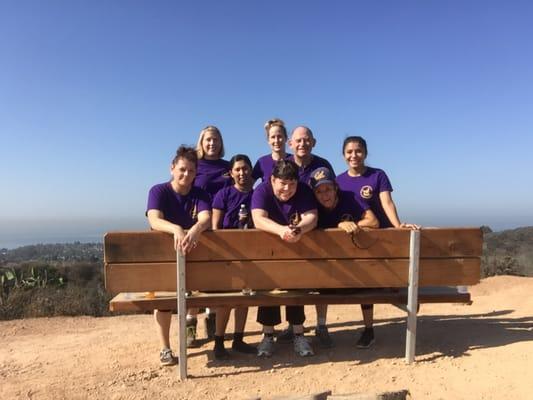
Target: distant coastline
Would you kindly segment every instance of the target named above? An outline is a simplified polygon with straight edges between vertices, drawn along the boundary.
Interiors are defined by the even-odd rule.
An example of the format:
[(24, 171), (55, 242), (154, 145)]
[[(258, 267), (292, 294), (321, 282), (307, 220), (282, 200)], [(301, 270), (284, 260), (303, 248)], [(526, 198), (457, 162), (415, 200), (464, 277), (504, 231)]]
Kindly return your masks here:
[[(23, 246), (41, 244), (71, 243), (75, 242), (88, 243), (102, 242), (105, 233), (111, 231), (140, 231), (149, 229), (145, 218), (142, 214), (136, 217), (127, 216), (123, 217), (108, 217), (44, 218), (36, 219), (17, 217), (0, 217), (0, 248), (12, 249)], [(497, 215), (489, 217), (483, 216), (467, 216), (455, 215), (445, 216), (441, 214), (432, 216), (424, 215), (410, 215), (406, 214), (402, 216), (403, 221), (415, 222), (428, 227), (489, 226), (493, 232), (497, 232), (527, 226), (533, 226), (533, 216), (503, 216)]]
[(77, 242), (84, 243), (103, 243), (103, 234), (94, 234), (96, 235), (76, 236), (57, 236), (46, 238), (34, 238), (30, 237), (26, 238), (15, 239), (11, 240), (13, 241), (5, 240), (0, 241), (0, 249), (6, 249), (10, 250), (25, 246), (33, 245), (46, 244), (65, 244)]
[(12, 249), (23, 246), (41, 244), (71, 243), (75, 242), (88, 243), (102, 242), (104, 234), (109, 231), (135, 231), (149, 229), (144, 217), (136, 218), (127, 217), (121, 218), (115, 217), (101, 218), (52, 218), (36, 220), (17, 218), (0, 218), (0, 248)]

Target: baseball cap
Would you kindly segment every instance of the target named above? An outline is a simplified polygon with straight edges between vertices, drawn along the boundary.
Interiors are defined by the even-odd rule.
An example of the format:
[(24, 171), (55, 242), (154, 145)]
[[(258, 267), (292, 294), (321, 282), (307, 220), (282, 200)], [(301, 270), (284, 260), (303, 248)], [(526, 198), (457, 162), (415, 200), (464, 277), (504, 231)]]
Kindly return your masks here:
[(314, 189), (319, 186), (323, 184), (328, 183), (335, 184), (335, 178), (331, 170), (325, 167), (321, 167), (314, 170), (311, 174), (309, 183), (312, 189)]

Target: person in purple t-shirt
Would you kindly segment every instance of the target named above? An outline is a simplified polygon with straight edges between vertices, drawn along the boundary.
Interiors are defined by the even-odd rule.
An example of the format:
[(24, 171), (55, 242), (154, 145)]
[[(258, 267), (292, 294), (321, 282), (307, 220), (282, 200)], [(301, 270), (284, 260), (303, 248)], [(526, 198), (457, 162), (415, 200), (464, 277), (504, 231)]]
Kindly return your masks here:
[(206, 126), (200, 133), (197, 145), (198, 163), (198, 169), (194, 184), (199, 187), (205, 190), (213, 197), (223, 186), (231, 185), (231, 180), (229, 176), (229, 162), (223, 159), (224, 153), (224, 146), (222, 136), (219, 129), (214, 126)]
[(326, 167), (334, 173), (333, 167), (331, 165), (327, 160), (312, 153), (312, 150), (316, 144), (316, 140), (312, 132), (308, 127), (303, 126), (299, 126), (293, 129), (289, 143), (289, 145), (293, 152), (291, 159), (296, 163), (299, 168), (298, 172), (300, 181), (308, 185), (311, 173), (311, 172), (320, 167)]
[[(396, 207), (391, 195), (392, 186), (387, 176), (383, 170), (366, 166), (365, 161), (368, 153), (366, 141), (361, 136), (350, 136), (343, 141), (343, 155), (349, 169), (337, 177), (336, 181), (341, 190), (349, 191), (360, 201), (367, 203), (378, 219), (381, 228), (399, 228), (420, 229), (418, 225), (400, 222)], [(373, 304), (368, 304), (362, 305), (365, 328), (357, 344), (358, 348), (368, 348), (374, 343), (373, 320)]]
[[(299, 181), (309, 186), (311, 173), (318, 168), (323, 167), (328, 168), (334, 175), (334, 171), (331, 165), (327, 160), (312, 153), (313, 148), (316, 144), (316, 140), (310, 128), (303, 126), (299, 126), (293, 129), (289, 143), (294, 155), (290, 159), (294, 161), (299, 168), (298, 171)], [(326, 348), (331, 347), (332, 343), (326, 330), (316, 330), (316, 334), (321, 346)], [(290, 325), (278, 335), (278, 341), (282, 342), (291, 341), (293, 338), (293, 327)], [(325, 324), (327, 309), (327, 305), (316, 305), (315, 307), (319, 324)]]
[[(224, 187), (214, 196), (213, 205), (212, 229), (243, 229), (252, 228), (250, 209), (253, 190), (252, 168), (250, 159), (246, 155), (236, 154), (230, 161), (230, 174), (235, 185)], [(224, 336), (231, 309), (223, 306), (216, 309), (216, 325), (214, 354), (216, 359), (229, 359), (229, 354), (224, 347)], [(235, 312), (235, 323), (232, 350), (244, 353), (256, 353), (256, 348), (243, 342), (243, 334), (248, 311), (248, 307), (236, 307)]]
[(273, 119), (266, 122), (264, 128), (265, 128), (267, 140), (271, 149), (271, 153), (261, 157), (257, 160), (253, 168), (252, 176), (254, 180), (260, 179), (264, 182), (269, 180), (276, 161), (283, 159), (288, 159), (289, 157), (285, 150), (285, 145), (288, 138), (287, 135), (287, 131), (283, 121), (280, 119)]
[[(368, 204), (356, 200), (351, 192), (341, 191), (335, 181), (335, 177), (331, 171), (322, 167), (312, 172), (309, 184), (313, 190), (318, 203), (318, 227), (322, 229), (339, 227), (351, 235), (356, 234), (362, 228), (378, 228), (380, 224)], [(327, 310), (327, 304), (317, 317), (316, 335), (323, 347), (331, 347), (333, 343), (329, 335), (326, 324)], [(328, 289), (320, 292), (330, 292)], [(362, 309), (363, 313), (366, 311)]]
[[(200, 133), (196, 148), (198, 156), (198, 166), (197, 173), (194, 184), (199, 187), (207, 191), (212, 198), (221, 188), (231, 184), (231, 180), (229, 176), (229, 162), (222, 158), (225, 154), (223, 140), (220, 130), (214, 126), (206, 126)], [(196, 338), (197, 315), (200, 309), (194, 308), (190, 308), (187, 313), (188, 333), (188, 342), (190, 347), (194, 347), (197, 343)], [(213, 338), (216, 324), (215, 313), (207, 308), (206, 312), (205, 325), (208, 338)]]
[[(209, 195), (203, 190), (193, 186), (197, 164), (197, 152), (192, 148), (180, 146), (171, 164), (170, 172), (172, 177), (171, 181), (153, 186), (149, 192), (146, 215), (152, 229), (173, 235), (175, 249), (185, 254), (195, 247), (201, 233), (209, 227), (211, 222), (211, 208)], [(154, 315), (163, 348), (160, 353), (160, 361), (162, 365), (172, 365), (178, 362), (177, 358), (173, 356), (170, 346), (169, 335), (171, 320), (171, 310), (154, 310)]]
[[(292, 243), (298, 242), (304, 233), (315, 228), (317, 221), (317, 207), (312, 191), (308, 186), (298, 181), (298, 167), (294, 162), (287, 160), (279, 160), (275, 165), (270, 181), (263, 182), (254, 191), (252, 198), (252, 218), (256, 228), (279, 236), (282, 240)], [(281, 322), (280, 307), (258, 307), (257, 321), (263, 325), (263, 338), (257, 349), (258, 356), (272, 356), (274, 344), (274, 326)], [(301, 356), (314, 355), (313, 351), (303, 334), (303, 324), (305, 317), (303, 306), (286, 306), (286, 314), (288, 322), (294, 326), (294, 351)]]

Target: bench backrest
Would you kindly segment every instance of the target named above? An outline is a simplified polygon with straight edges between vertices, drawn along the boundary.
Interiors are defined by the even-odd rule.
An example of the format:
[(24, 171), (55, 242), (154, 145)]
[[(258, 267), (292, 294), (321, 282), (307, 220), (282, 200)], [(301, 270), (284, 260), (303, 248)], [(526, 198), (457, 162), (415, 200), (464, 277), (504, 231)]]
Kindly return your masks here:
[[(197, 248), (187, 255), (186, 276), (186, 290), (215, 291), (228, 291), (249, 288), (256, 290), (314, 288), (404, 287), (408, 285), (409, 242), (410, 231), (402, 229), (386, 229), (363, 231), (354, 238), (339, 229), (309, 231), (298, 243), (288, 243), (273, 235), (256, 230), (224, 230), (204, 232)], [(107, 290), (111, 292), (176, 291), (176, 256), (170, 235), (157, 232), (111, 232), (104, 236), (105, 282)], [(482, 234), (480, 228), (428, 228), (421, 231), (419, 286), (471, 285), (480, 282), (480, 258), (482, 251)]]

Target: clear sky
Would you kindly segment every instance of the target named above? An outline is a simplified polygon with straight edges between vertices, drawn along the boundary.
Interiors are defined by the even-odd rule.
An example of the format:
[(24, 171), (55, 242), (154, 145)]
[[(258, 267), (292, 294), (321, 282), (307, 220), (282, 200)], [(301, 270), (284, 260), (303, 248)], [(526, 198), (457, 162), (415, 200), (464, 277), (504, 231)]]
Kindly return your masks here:
[(167, 179), (170, 161), (179, 143), (195, 144), (200, 130), (210, 123), (222, 129), (228, 156), (242, 151), (254, 159), (268, 152), (262, 126), (267, 119), (280, 116), (290, 128), (302, 123), (312, 128), (318, 141), (314, 152), (330, 160), (338, 173), (346, 169), (340, 153), (343, 137), (354, 134), (367, 138), (370, 153), (367, 163), (386, 170), (395, 189), (393, 195), (403, 220), (430, 225), (489, 225), (499, 229), (533, 224), (533, 50), (533, 4), (529, 1), (216, 1), (187, 2), (165, 1), (0, 1), (0, 248), (7, 239), (3, 232), (51, 226), (60, 230), (68, 222), (73, 232), (85, 230), (89, 218), (97, 230), (126, 226), (145, 227), (144, 214), (148, 188)]

